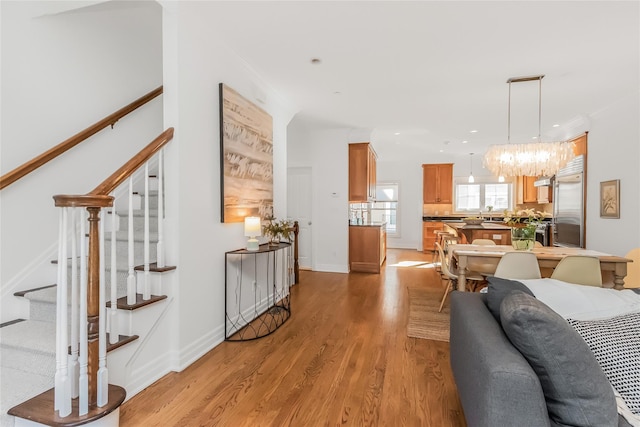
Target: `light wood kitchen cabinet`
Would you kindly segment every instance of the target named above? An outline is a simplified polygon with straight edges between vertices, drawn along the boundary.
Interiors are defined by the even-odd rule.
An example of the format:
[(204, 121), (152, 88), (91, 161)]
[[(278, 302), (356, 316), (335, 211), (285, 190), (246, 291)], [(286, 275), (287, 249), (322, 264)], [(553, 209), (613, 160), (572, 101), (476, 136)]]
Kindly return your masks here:
[(449, 163), (447, 164), (423, 164), (423, 204), (452, 204), (453, 194), (453, 164)]
[(434, 250), (434, 244), (437, 237), (434, 231), (440, 231), (444, 230), (444, 223), (436, 221), (424, 221), (423, 224), (423, 252), (430, 252)]
[(534, 184), (537, 178), (538, 177), (532, 176), (517, 176), (517, 189), (516, 202), (517, 204), (532, 203), (538, 203), (538, 190)]
[(386, 258), (386, 250), (387, 244), (386, 239), (387, 235), (385, 225), (376, 226), (374, 225), (367, 225), (363, 226), (349, 226), (349, 263), (351, 272), (380, 273), (381, 267)]
[(376, 179), (377, 181), (376, 171), (377, 155), (370, 143), (362, 142), (364, 143), (355, 143), (349, 144), (349, 201), (357, 203), (362, 202), (374, 201), (376, 197)]

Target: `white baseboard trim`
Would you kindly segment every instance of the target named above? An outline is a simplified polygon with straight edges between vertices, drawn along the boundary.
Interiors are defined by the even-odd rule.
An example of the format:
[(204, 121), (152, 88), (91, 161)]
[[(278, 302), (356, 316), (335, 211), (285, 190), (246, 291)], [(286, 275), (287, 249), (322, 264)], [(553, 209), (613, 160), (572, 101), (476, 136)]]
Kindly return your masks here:
[(177, 370), (179, 372), (185, 369), (215, 347), (224, 341), (224, 322), (210, 331), (199, 339), (184, 347), (182, 349), (179, 356)]
[(323, 272), (348, 273), (349, 273), (349, 269), (348, 265), (343, 265), (323, 264), (319, 264), (315, 266), (314, 271)]

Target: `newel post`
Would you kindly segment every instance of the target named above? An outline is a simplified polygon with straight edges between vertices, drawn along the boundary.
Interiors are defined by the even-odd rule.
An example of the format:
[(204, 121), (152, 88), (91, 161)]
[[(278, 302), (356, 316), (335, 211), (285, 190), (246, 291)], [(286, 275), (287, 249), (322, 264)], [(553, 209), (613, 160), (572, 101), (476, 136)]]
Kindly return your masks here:
[(100, 208), (96, 207), (88, 207), (89, 239), (88, 251), (87, 296), (87, 320), (88, 342), (88, 402), (89, 406), (95, 405), (97, 401), (97, 373), (99, 365), (99, 325), (100, 303), (99, 296), (100, 260), (100, 243), (99, 234)]
[[(87, 221), (89, 225), (88, 235), (87, 280), (86, 284), (80, 282), (80, 286), (86, 286), (87, 300), (87, 348), (88, 402), (89, 407), (97, 405), (98, 393), (99, 345), (100, 334), (106, 332), (100, 330), (100, 269), (100, 214), (102, 208), (113, 206), (113, 197), (108, 195), (89, 195), (57, 195), (53, 197), (56, 207), (86, 208), (88, 215)], [(85, 327), (80, 324), (80, 328)], [(58, 284), (64, 286), (67, 284)]]

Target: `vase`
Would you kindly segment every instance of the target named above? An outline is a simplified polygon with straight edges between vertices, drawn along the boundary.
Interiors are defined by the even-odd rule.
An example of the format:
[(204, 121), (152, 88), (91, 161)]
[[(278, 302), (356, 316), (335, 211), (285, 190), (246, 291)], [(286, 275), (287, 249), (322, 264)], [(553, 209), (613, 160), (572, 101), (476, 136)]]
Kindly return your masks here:
[(513, 248), (517, 250), (532, 250), (534, 246), (535, 242), (536, 225), (528, 225), (523, 227), (512, 227), (511, 232), (511, 240)]
[(269, 244), (271, 246), (278, 246), (280, 242), (280, 238), (279, 236), (275, 236), (270, 239)]

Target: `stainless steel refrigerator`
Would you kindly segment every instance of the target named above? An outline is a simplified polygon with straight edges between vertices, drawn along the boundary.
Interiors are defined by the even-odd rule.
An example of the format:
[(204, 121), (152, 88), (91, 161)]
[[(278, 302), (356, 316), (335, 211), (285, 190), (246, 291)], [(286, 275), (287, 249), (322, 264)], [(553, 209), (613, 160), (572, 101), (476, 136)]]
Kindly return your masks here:
[(575, 247), (584, 248), (585, 244), (584, 225), (585, 221), (584, 214), (584, 196), (585, 192), (584, 173), (584, 156), (580, 155), (571, 161), (562, 169), (556, 175), (554, 188), (553, 211), (553, 245), (563, 247)]

